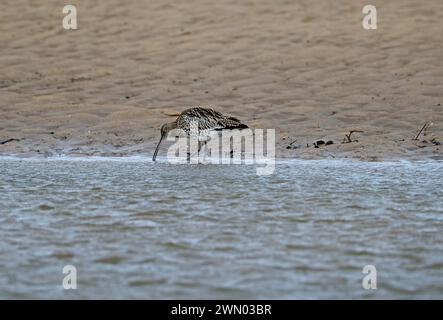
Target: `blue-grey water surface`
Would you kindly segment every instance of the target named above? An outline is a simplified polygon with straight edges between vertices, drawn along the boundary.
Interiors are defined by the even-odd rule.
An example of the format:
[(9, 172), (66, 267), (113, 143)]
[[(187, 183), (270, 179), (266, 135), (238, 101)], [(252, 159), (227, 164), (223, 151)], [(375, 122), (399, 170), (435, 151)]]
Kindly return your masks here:
[[(236, 165), (174, 165), (138, 159), (55, 160), (49, 159), (15, 159), (3, 158), (0, 162), (0, 298), (29, 298), (74, 299), (81, 298), (222, 299), (411, 298), (443, 298), (443, 162), (404, 162), (302, 161), (278, 161), (274, 175), (257, 177), (254, 166)], [(375, 265), (377, 270), (377, 290), (365, 290), (362, 286), (364, 265)], [(64, 265), (76, 266), (78, 286), (76, 290), (63, 290)]]

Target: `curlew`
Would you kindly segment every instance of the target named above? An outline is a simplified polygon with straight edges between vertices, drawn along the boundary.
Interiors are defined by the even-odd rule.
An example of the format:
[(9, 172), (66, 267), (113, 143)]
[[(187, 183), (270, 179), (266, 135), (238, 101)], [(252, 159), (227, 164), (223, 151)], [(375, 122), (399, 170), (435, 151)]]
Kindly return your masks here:
[[(199, 143), (198, 150), (199, 152), (201, 148), (210, 138), (212, 133), (226, 129), (245, 129), (249, 127), (241, 122), (241, 121), (236, 118), (224, 115), (210, 108), (197, 107), (193, 107), (183, 111), (175, 121), (163, 124), (161, 128), (161, 136), (154, 153), (152, 160), (155, 161), (161, 143), (171, 130), (176, 129), (180, 129), (184, 131), (188, 137), (191, 136), (198, 139)], [(198, 129), (198, 136), (195, 136), (194, 130), (191, 127), (195, 125)]]

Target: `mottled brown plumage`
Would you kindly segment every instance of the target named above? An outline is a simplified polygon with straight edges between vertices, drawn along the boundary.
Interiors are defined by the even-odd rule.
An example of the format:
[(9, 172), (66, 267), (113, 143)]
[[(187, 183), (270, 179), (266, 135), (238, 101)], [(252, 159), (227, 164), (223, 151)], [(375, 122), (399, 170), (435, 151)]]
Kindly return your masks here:
[[(153, 157), (153, 161), (155, 161), (159, 147), (162, 141), (167, 135), (169, 131), (177, 128), (185, 131), (188, 136), (190, 135), (196, 138), (200, 141), (207, 141), (210, 137), (210, 132), (226, 129), (244, 129), (249, 127), (241, 122), (241, 121), (236, 118), (224, 115), (210, 108), (194, 107), (183, 111), (174, 122), (164, 124), (161, 128), (161, 137), (155, 150)], [(195, 130), (193, 130), (193, 126), (198, 127), (198, 135), (195, 137)]]

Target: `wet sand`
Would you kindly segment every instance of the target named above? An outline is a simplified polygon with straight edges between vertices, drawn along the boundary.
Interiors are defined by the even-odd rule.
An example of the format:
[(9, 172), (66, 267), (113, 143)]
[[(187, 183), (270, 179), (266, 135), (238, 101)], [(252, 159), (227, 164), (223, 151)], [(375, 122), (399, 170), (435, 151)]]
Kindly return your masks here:
[[(76, 1), (79, 30), (67, 31), (62, 28), (63, 4), (54, 0), (43, 1), (5, 0), (0, 5), (0, 155), (42, 156), (69, 155), (152, 155), (162, 123), (173, 120), (172, 115), (194, 105), (214, 105), (218, 111), (238, 117), (254, 128), (276, 128), (277, 157), (310, 158), (355, 158), (367, 160), (400, 159), (442, 159), (443, 127), (443, 47), (443, 2), (439, 0), (370, 1), (378, 10), (378, 30), (363, 30), (361, 11), (366, 1), (245, 1), (158, 1), (136, 0), (128, 2), (113, 0), (101, 1)], [(419, 140), (412, 140), (426, 121), (434, 123)], [(345, 133), (352, 129), (365, 131), (352, 135), (356, 142), (342, 143)], [(313, 143), (318, 140), (333, 141), (331, 145), (314, 148)]]

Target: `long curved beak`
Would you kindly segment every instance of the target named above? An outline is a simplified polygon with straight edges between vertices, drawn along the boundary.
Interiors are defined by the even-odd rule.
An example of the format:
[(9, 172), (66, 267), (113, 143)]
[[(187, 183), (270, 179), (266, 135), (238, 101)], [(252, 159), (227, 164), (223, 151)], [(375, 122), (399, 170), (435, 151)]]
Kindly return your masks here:
[(155, 150), (152, 160), (155, 161), (156, 161), (156, 159), (160, 145), (163, 139), (163, 136), (162, 136), (159, 141)]

